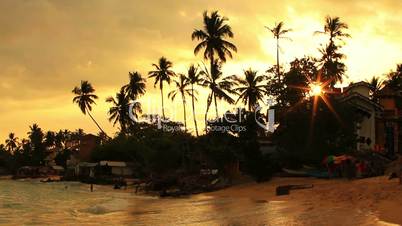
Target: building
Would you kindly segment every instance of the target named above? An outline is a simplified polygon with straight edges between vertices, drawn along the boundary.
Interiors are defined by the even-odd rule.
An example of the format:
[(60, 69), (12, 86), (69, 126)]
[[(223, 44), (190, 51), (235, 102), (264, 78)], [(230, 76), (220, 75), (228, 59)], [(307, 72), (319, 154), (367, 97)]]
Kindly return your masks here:
[(81, 161), (89, 161), (91, 157), (92, 152), (101, 142), (101, 141), (100, 137), (90, 134), (86, 134), (81, 137), (80, 140), (78, 151), (79, 156), (78, 156)]
[(101, 168), (102, 174), (116, 176), (132, 176), (133, 174), (133, 165), (132, 163), (117, 161), (101, 161), (100, 160), (99, 165)]
[(365, 82), (358, 82), (351, 85), (345, 88), (343, 92), (340, 96), (340, 100), (345, 103), (349, 104), (355, 108), (358, 115), (358, 121), (355, 126), (356, 130), (357, 140), (358, 140), (356, 148), (357, 151), (366, 150), (373, 150), (375, 146), (376, 142), (376, 122), (381, 119), (383, 110), (382, 106), (371, 99), (370, 94), (371, 90), (369, 84)]
[(65, 146), (72, 152), (66, 164), (67, 166), (67, 171), (70, 176), (88, 176), (90, 172), (96, 164), (89, 163), (93, 150), (99, 145), (101, 141), (100, 137), (91, 134), (87, 134), (82, 136), (78, 139), (73, 139), (68, 142)]
[(372, 97), (371, 89), (369, 84), (365, 82), (358, 82), (346, 87), (340, 95), (340, 100), (353, 106), (356, 110), (360, 119), (356, 124), (356, 132), (358, 140), (356, 149), (359, 151), (366, 150), (370, 150), (378, 152), (391, 157), (398, 153), (402, 154), (402, 98), (401, 91), (394, 90), (389, 85), (385, 85), (376, 95), (374, 100)]
[(397, 153), (402, 154), (402, 98), (401, 91), (394, 90), (388, 85), (384, 86), (378, 94), (378, 99), (379, 103), (384, 109), (382, 117), (377, 121), (376, 126), (376, 133), (377, 137), (375, 150), (377, 151), (384, 152), (391, 156)]

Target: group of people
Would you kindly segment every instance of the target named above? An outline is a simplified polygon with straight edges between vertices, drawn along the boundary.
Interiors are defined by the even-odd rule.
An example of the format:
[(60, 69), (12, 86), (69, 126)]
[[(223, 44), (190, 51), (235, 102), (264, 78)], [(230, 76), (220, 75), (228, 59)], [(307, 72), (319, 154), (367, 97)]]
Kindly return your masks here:
[(329, 178), (340, 177), (344, 177), (349, 179), (356, 178), (361, 178), (367, 175), (368, 168), (368, 164), (366, 161), (362, 160), (358, 160), (354, 158), (351, 156), (346, 155), (336, 156), (331, 155), (331, 156), (326, 157), (323, 162), (328, 170), (328, 174)]

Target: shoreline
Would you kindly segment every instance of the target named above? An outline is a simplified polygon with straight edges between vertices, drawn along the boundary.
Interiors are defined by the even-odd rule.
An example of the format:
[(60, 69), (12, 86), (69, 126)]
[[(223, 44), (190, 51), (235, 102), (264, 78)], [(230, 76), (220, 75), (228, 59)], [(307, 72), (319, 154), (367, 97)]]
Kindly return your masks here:
[[(402, 219), (400, 202), (402, 204), (402, 187), (397, 180), (388, 180), (386, 176), (368, 178), (355, 180), (337, 179), (320, 179), (299, 177), (295, 178), (289, 177), (275, 177), (271, 180), (263, 183), (249, 182), (242, 183), (218, 190), (176, 197), (168, 197), (168, 199), (195, 198), (205, 197), (214, 198), (229, 198), (240, 201), (246, 199), (258, 203), (267, 203), (284, 202), (292, 211), (291, 215), (294, 216), (309, 214), (319, 214), (323, 212), (328, 212), (335, 215), (330, 217), (338, 218), (344, 210), (363, 212), (367, 214), (370, 219), (374, 217), (379, 224), (383, 225), (387, 223), (392, 224), (402, 225)], [(315, 187), (301, 190), (291, 190), (289, 195), (276, 196), (276, 187), (290, 184), (294, 185), (307, 184), (311, 184)], [(142, 192), (134, 194), (135, 188), (129, 185), (126, 189), (113, 189), (113, 187), (108, 185), (96, 185), (94, 192), (96, 192), (96, 187), (100, 187), (100, 191), (105, 189), (109, 191), (118, 192), (125, 192), (140, 196), (144, 196), (155, 197), (155, 194)], [(0, 180), (14, 180), (9, 176), (0, 176)], [(38, 181), (41, 179), (36, 178), (34, 179), (24, 179), (30, 181)]]

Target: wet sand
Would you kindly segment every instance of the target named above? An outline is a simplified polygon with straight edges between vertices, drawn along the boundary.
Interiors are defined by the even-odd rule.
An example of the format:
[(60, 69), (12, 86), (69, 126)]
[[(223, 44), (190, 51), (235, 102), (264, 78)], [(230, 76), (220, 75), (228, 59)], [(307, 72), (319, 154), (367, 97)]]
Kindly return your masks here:
[[(217, 197), (246, 198), (259, 202), (266, 202), (271, 203), (280, 202), (282, 209), (282, 215), (287, 219), (282, 223), (294, 225), (402, 225), (402, 187), (397, 179), (390, 180), (386, 177), (376, 177), (349, 181), (342, 179), (328, 180), (309, 178), (277, 178), (265, 183), (248, 183), (208, 194)], [(280, 196), (275, 196), (275, 188), (279, 185), (288, 185), (291, 184), (313, 184), (314, 188), (301, 190), (291, 190), (290, 195)]]
[[(106, 222), (111, 225), (176, 225), (223, 225), (227, 226), (242, 225), (308, 225), (321, 226), (384, 225), (395, 225), (402, 224), (402, 189), (397, 180), (388, 180), (384, 177), (371, 178), (351, 181), (343, 180), (323, 180), (308, 178), (277, 178), (265, 183), (248, 183), (213, 192), (178, 198), (161, 198), (134, 194), (132, 189), (114, 191), (110, 186), (95, 186), (94, 192), (90, 192), (88, 185), (75, 182), (42, 183), (37, 180), (0, 180), (0, 225), (102, 225)], [(314, 188), (302, 190), (291, 190), (290, 195), (282, 196), (275, 196), (275, 186), (290, 184), (313, 184)]]

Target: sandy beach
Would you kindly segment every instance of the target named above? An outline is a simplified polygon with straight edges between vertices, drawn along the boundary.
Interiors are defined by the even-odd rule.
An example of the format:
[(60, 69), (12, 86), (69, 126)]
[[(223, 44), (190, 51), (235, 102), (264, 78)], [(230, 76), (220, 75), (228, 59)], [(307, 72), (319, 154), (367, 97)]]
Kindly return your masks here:
[[(220, 197), (247, 198), (260, 202), (280, 202), (286, 207), (288, 211), (282, 211), (288, 223), (292, 222), (295, 225), (299, 225), (301, 219), (305, 216), (309, 216), (312, 224), (319, 225), (329, 223), (326, 225), (398, 225), (402, 224), (401, 204), (402, 202), (402, 187), (397, 180), (390, 180), (386, 177), (376, 177), (349, 181), (344, 179), (328, 180), (309, 178), (277, 178), (265, 183), (249, 183), (214, 192), (211, 195)], [(288, 185), (291, 184), (313, 184), (314, 188), (299, 190), (291, 190), (290, 195), (280, 196), (275, 196), (275, 188), (279, 185)], [(337, 222), (342, 224), (333, 224)]]
[[(87, 184), (72, 182), (42, 183), (37, 180), (0, 180), (0, 225), (17, 225), (26, 224), (41, 225), (45, 224), (52, 225), (56, 222), (68, 225), (86, 225), (90, 223), (98, 225), (105, 221), (112, 222), (116, 225), (247, 225), (307, 225), (322, 226), (383, 225), (402, 225), (401, 207), (402, 199), (402, 188), (397, 180), (389, 180), (384, 176), (350, 181), (341, 179), (327, 180), (308, 178), (274, 178), (270, 181), (258, 184), (253, 182), (246, 183), (218, 191), (177, 198), (161, 198), (134, 194), (132, 189), (117, 191), (108, 186), (96, 186), (94, 192), (90, 192)], [(289, 195), (281, 196), (275, 196), (275, 188), (279, 185), (288, 185), (313, 184), (313, 188), (301, 190), (291, 190)], [(50, 205), (54, 207), (50, 210), (45, 207)]]

